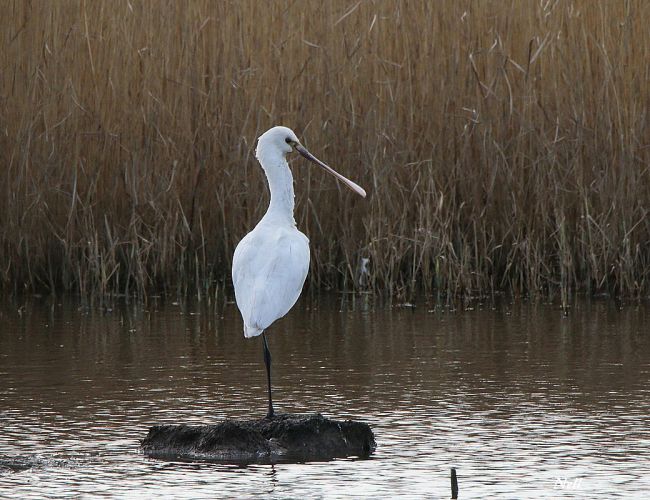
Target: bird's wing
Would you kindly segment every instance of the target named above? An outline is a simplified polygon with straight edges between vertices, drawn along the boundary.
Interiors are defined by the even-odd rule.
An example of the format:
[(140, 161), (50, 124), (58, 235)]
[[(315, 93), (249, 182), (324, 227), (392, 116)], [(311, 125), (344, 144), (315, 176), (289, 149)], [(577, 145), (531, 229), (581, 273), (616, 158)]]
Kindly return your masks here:
[(296, 230), (290, 231), (277, 230), (273, 231), (253, 231), (240, 242), (235, 251), (232, 274), (237, 304), (244, 320), (246, 336), (259, 335), (276, 320), (284, 316), (296, 302), (300, 294), (309, 269), (309, 246), (307, 237)]

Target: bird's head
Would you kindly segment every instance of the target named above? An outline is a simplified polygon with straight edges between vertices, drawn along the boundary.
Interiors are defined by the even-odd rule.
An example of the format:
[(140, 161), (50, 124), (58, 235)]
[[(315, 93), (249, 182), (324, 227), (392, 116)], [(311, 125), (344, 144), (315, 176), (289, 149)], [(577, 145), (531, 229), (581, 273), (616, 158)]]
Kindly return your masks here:
[(293, 147), (300, 142), (299, 141), (295, 133), (287, 127), (281, 126), (275, 126), (267, 131), (259, 137), (256, 154), (259, 159), (260, 153), (267, 151), (278, 151), (284, 156), (293, 151)]
[(311, 154), (299, 141), (295, 133), (287, 127), (281, 126), (275, 126), (267, 131), (259, 137), (256, 152), (256, 156), (265, 169), (264, 157), (268, 154), (274, 155), (279, 153), (284, 157), (294, 149), (304, 157), (310, 161), (316, 164), (341, 181), (349, 188), (364, 198), (367, 195), (364, 189), (352, 181), (343, 176)]

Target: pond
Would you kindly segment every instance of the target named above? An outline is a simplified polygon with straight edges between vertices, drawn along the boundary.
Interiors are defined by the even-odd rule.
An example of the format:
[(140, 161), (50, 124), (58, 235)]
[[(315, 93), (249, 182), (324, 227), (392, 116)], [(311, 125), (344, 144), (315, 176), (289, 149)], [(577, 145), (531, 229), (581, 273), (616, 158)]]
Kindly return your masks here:
[(237, 497), (384, 497), (390, 494), (414, 497), (450, 498), (450, 468), (457, 468), (461, 498), (630, 498), (650, 489), (650, 305), (602, 301), (574, 303), (567, 316), (555, 305), (508, 302), (477, 304), (458, 310), (419, 303), (416, 308), (374, 305), (369, 297), (344, 295), (304, 296), (293, 311), (269, 330), (276, 412), (322, 413), (333, 418), (355, 418), (372, 424), (378, 448), (370, 460), (344, 459), (327, 462), (244, 466), (157, 460), (145, 457), (138, 448), (150, 425), (162, 423), (210, 423), (228, 417), (264, 417), (266, 409), (266, 379), (260, 338), (245, 340), (235, 304), (179, 303), (152, 298), (147, 304), (91, 307), (69, 300), (35, 299), (24, 302), (4, 301), (0, 306), (0, 494), (15, 498), (59, 498), (84, 496), (194, 498)]

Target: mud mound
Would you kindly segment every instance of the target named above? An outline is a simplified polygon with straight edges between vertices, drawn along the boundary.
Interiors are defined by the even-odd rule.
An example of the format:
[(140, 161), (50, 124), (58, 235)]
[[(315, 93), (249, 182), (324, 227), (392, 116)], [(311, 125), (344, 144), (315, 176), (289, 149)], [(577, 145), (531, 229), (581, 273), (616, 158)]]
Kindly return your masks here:
[(343, 421), (330, 420), (319, 414), (305, 415), (279, 414), (270, 419), (254, 420), (226, 420), (214, 425), (196, 426), (182, 425), (163, 425), (151, 427), (147, 436), (141, 443), (145, 454), (152, 457), (242, 463), (270, 463), (277, 462), (323, 460), (350, 456), (367, 457), (374, 451), (376, 445), (372, 431), (368, 424), (349, 420)]

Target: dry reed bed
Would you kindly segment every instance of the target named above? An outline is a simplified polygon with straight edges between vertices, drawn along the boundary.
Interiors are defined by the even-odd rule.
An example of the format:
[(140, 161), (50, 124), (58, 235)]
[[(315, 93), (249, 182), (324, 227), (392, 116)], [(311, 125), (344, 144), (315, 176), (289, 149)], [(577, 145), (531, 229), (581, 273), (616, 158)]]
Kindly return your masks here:
[(6, 291), (45, 290), (80, 292), (85, 295), (152, 292), (212, 294), (227, 283), (233, 246), (264, 212), (268, 198), (264, 178), (253, 157), (256, 136), (274, 124), (291, 125), (312, 151), (369, 190), (369, 200), (359, 200), (301, 160), (295, 160), (298, 225), (311, 237), (313, 250), (311, 286), (355, 288), (360, 257), (370, 258), (369, 288), (408, 298), (421, 290), (453, 296), (505, 290), (536, 295), (580, 291), (638, 296), (650, 291), (650, 98), (650, 1), (530, 1), (467, 2), (335, 1), (266, 2), (251, 0), (207, 2), (43, 2), (3, 1), (0, 22), (0, 211), (0, 287)]

